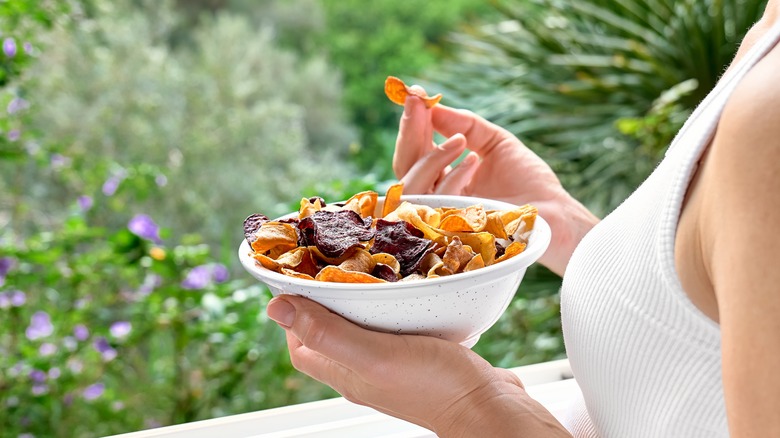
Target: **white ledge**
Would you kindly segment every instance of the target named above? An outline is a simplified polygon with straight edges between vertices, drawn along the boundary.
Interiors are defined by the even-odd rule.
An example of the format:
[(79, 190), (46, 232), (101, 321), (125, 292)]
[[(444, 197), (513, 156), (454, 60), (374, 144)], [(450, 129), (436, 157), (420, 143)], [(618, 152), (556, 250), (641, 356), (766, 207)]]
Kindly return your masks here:
[[(295, 437), (340, 438), (361, 437), (404, 438), (436, 438), (435, 434), (424, 428), (378, 412), (370, 408), (351, 403), (342, 398), (324, 400), (207, 420), (112, 436), (116, 438), (280, 438)], [(568, 360), (559, 360), (510, 369), (524, 381), (528, 394), (543, 405), (563, 423), (566, 419), (568, 407), (573, 399), (579, 395), (579, 388), (572, 377)]]

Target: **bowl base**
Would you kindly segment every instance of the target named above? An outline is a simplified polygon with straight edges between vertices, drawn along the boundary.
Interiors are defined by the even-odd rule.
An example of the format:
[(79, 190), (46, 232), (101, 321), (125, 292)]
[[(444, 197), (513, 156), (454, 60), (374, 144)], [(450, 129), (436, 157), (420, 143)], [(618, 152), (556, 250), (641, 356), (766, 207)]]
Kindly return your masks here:
[(459, 343), (462, 345), (470, 349), (477, 343), (480, 338), (480, 334), (478, 334), (465, 340)]

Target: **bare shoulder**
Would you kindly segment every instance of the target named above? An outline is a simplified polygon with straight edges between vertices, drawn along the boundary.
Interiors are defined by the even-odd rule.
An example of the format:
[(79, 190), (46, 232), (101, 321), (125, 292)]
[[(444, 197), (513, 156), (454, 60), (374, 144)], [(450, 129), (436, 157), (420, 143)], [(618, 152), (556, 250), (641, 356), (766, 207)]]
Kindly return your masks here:
[(723, 383), (731, 436), (780, 436), (780, 418), (776, 414), (780, 408), (780, 375), (776, 371), (780, 366), (780, 295), (778, 291), (780, 276), (777, 259), (780, 237), (777, 228), (780, 223), (780, 82), (777, 74), (780, 70), (780, 47), (776, 47), (746, 75), (734, 91), (724, 111), (704, 165), (706, 184), (701, 213), (704, 226), (700, 229), (705, 248), (707, 269), (717, 301), (721, 330)]

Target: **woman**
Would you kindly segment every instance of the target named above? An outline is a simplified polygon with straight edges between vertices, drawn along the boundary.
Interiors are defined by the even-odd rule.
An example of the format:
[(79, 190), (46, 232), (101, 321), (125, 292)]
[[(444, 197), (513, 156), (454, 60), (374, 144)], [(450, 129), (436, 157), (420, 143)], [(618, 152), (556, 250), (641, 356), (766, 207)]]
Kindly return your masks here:
[[(552, 227), (554, 240), (541, 262), (564, 277), (561, 312), (567, 353), (584, 399), (567, 430), (553, 416), (525, 393), (522, 383), (511, 372), (493, 367), (465, 347), (427, 337), (390, 335), (363, 330), (304, 298), (287, 296), (269, 302), (268, 315), (285, 329), (294, 367), (336, 389), (348, 399), (429, 428), (441, 436), (695, 436), (780, 436), (780, 268), (775, 255), (780, 245), (780, 111), (780, 0), (770, 0), (762, 19), (749, 31), (731, 67), (682, 129), (659, 166), (638, 190), (601, 222), (563, 189), (551, 169), (511, 134), (473, 114), (439, 105), (427, 110), (417, 97), (407, 98), (393, 165), (407, 192), (464, 194), (536, 205)], [(431, 143), (434, 129), (448, 138), (441, 146)], [(465, 149), (472, 151), (456, 168), (448, 166)]]

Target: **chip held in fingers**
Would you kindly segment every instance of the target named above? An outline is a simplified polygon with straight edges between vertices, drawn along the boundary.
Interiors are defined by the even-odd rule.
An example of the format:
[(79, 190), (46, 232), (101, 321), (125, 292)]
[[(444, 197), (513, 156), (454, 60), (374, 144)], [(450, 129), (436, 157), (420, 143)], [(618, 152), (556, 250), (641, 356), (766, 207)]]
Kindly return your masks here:
[(393, 76), (388, 76), (385, 82), (385, 93), (390, 100), (395, 103), (403, 106), (408, 95), (410, 95), (418, 97), (423, 100), (427, 108), (431, 108), (441, 100), (442, 96), (440, 93), (433, 96), (428, 96), (424, 90), (407, 86), (401, 79)]
[(401, 281), (417, 281), (469, 272), (502, 262), (525, 251), (538, 210), (530, 204), (509, 209), (486, 211), (482, 205), (472, 205), (464, 208), (434, 207), (402, 201), (403, 183), (396, 183), (388, 189), (382, 205), (378, 204), (378, 194), (372, 191), (360, 192), (344, 202), (329, 203), (318, 197), (302, 199), (297, 217), (271, 220), (260, 214), (253, 214), (244, 222), (244, 233), (257, 265), (283, 275), (315, 281), (347, 283), (381, 283)]

